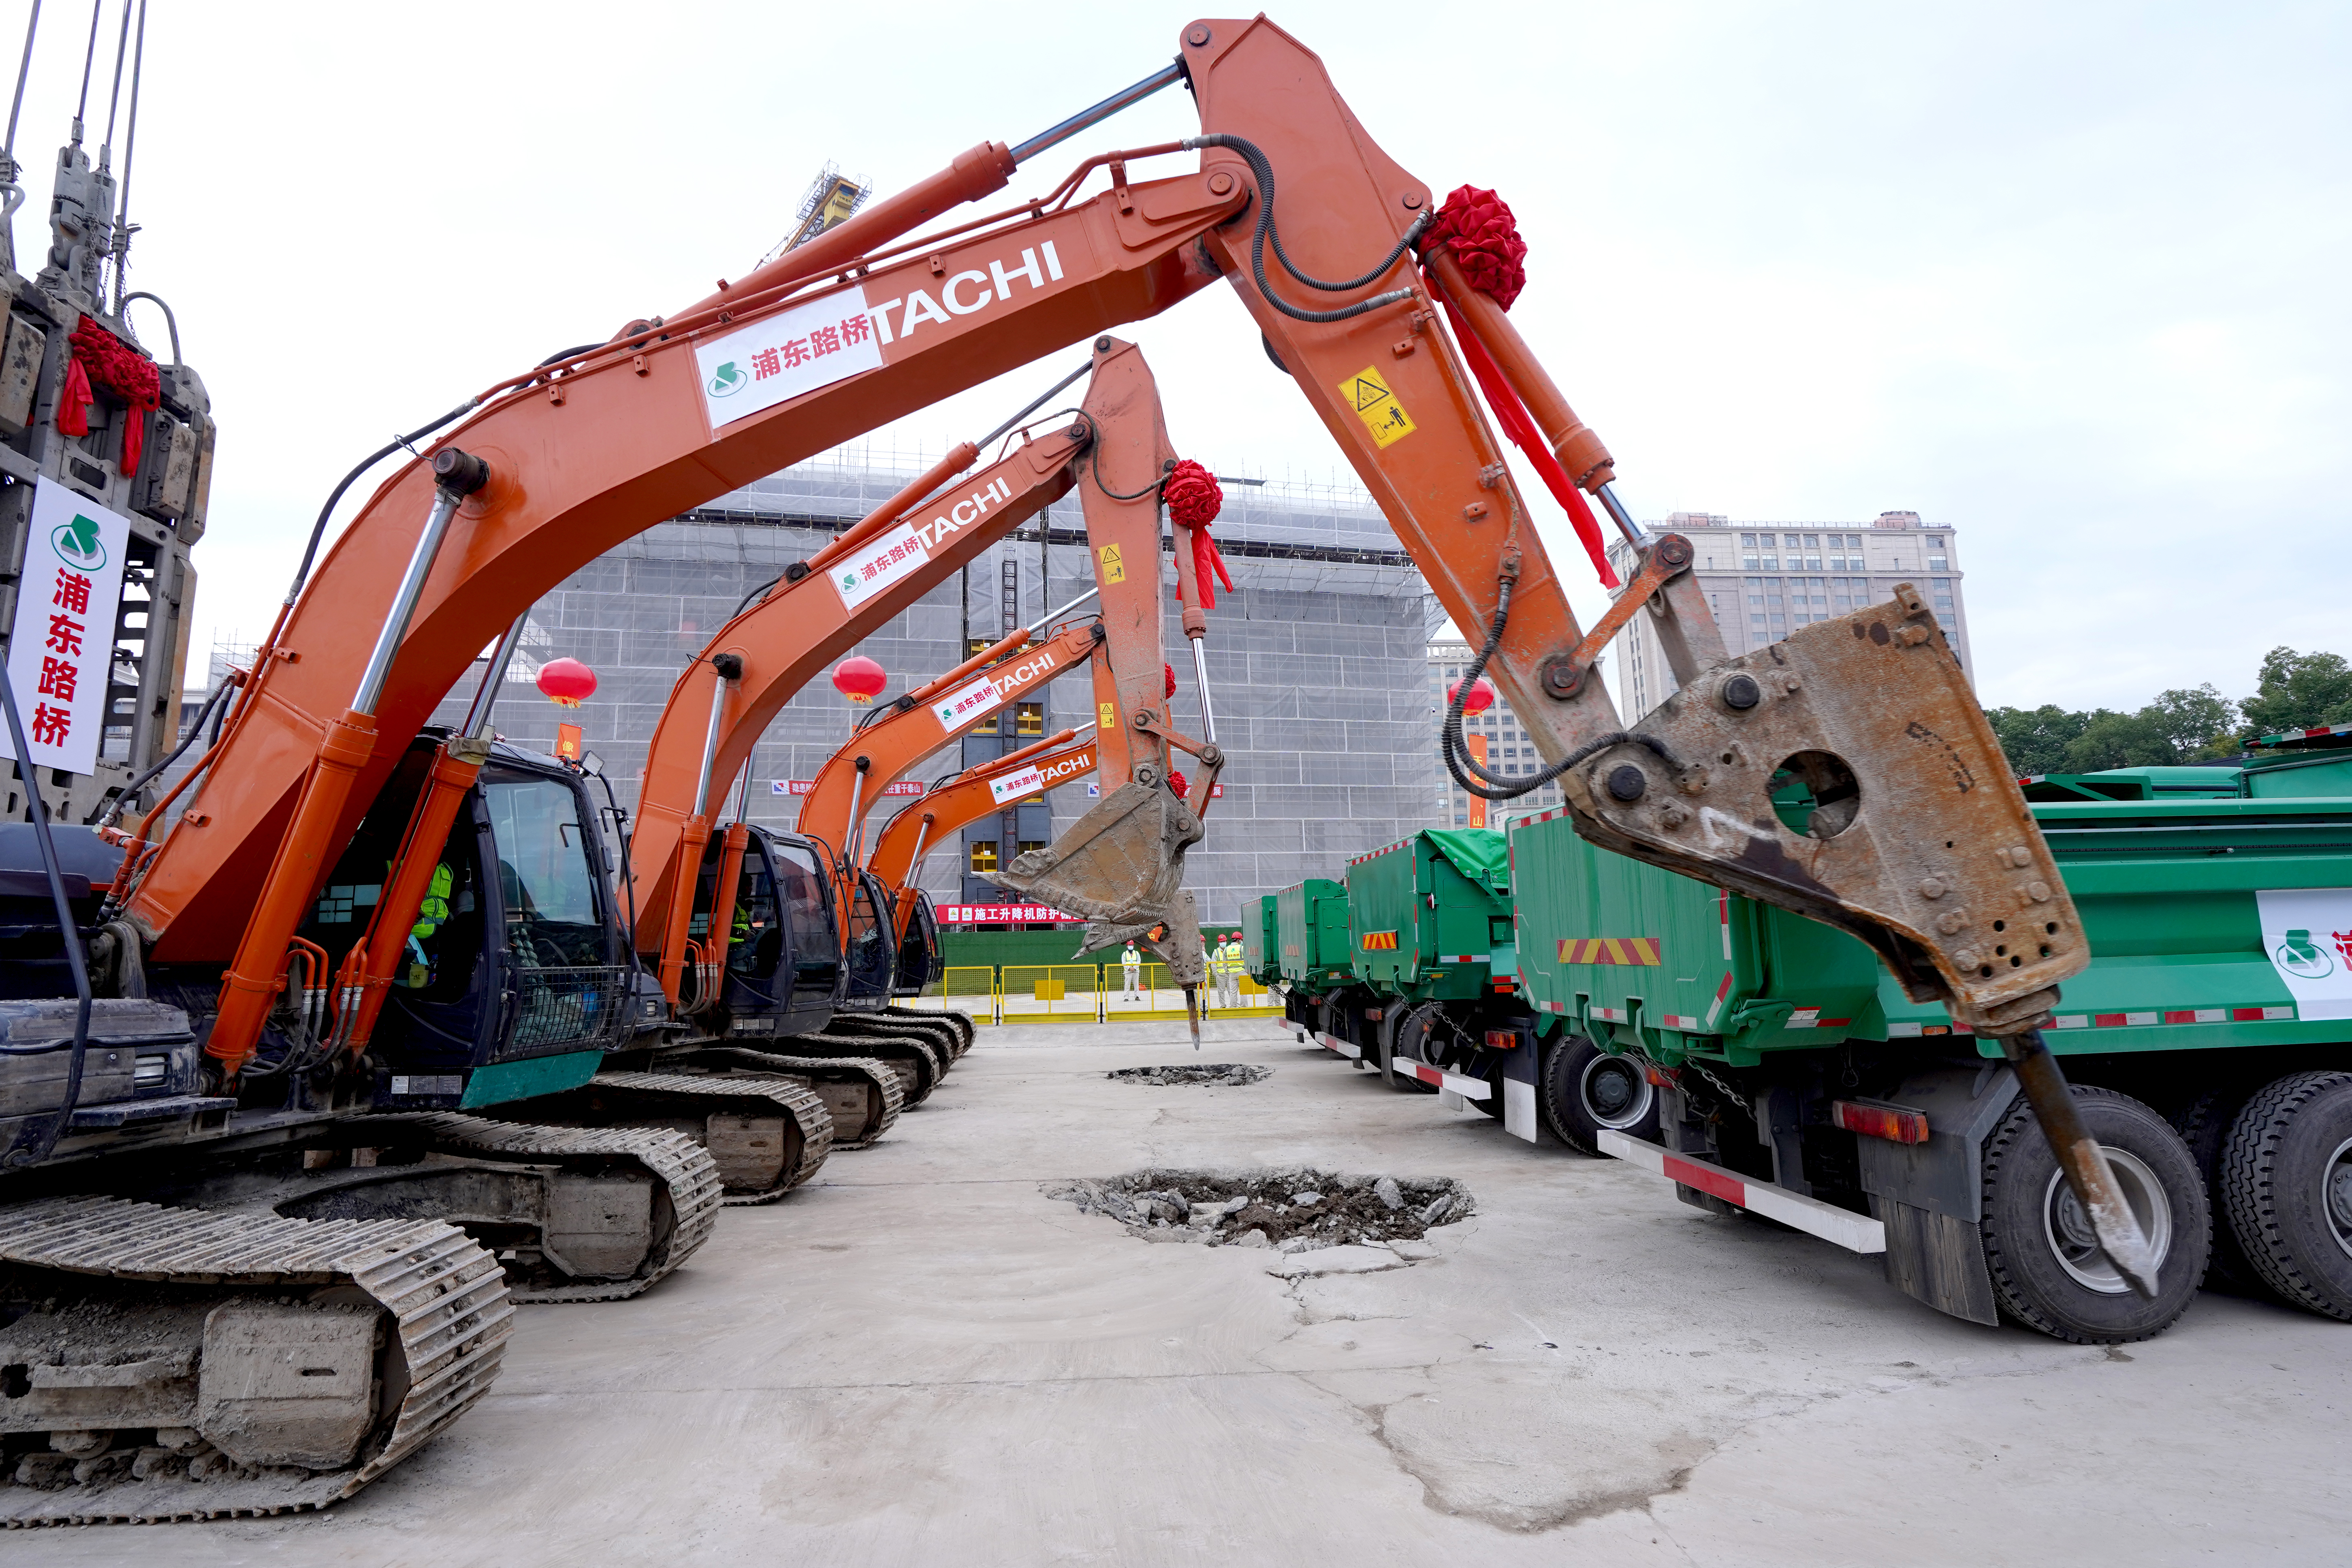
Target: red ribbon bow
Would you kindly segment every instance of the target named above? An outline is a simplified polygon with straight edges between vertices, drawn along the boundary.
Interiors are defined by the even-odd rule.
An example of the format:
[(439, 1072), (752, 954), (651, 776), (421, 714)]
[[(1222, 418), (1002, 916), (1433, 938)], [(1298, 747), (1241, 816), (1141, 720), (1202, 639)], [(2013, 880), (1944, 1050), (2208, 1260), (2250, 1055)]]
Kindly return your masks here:
[[(1513, 443), (1520, 447), (1567, 514), (1605, 588), (1617, 588), (1622, 582), (1608, 561), (1601, 528), (1584, 497), (1560, 466), (1517, 393), (1454, 301), (1446, 296), (1433, 275), (1427, 279), (1431, 291), (1444, 305), (1457, 340), (1491, 409)], [(1495, 192), (1464, 184), (1447, 197), (1430, 230), (1429, 248), (1450, 247), (1466, 281), (1507, 310), (1524, 288), (1526, 247), (1509, 208)]]
[(70, 363), (57, 415), (57, 426), (62, 433), (79, 437), (89, 435), (88, 407), (94, 399), (93, 380), (124, 400), (129, 406), (119, 468), (125, 476), (135, 474), (140, 465), (148, 415), (160, 406), (160, 374), (154, 363), (121, 341), (86, 313), (70, 336)]
[(1507, 311), (1526, 284), (1524, 260), (1528, 247), (1518, 234), (1514, 215), (1496, 192), (1465, 184), (1450, 194), (1428, 232), (1427, 247), (1448, 246), (1469, 282)]
[(1215, 477), (1195, 460), (1181, 459), (1162, 485), (1162, 498), (1174, 524), (1190, 531), (1196, 578), (1202, 598), (1202, 609), (1213, 609), (1215, 603), (1212, 576), (1230, 593), (1235, 589), (1223, 563), (1220, 552), (1207, 529), (1221, 511), (1223, 496)]

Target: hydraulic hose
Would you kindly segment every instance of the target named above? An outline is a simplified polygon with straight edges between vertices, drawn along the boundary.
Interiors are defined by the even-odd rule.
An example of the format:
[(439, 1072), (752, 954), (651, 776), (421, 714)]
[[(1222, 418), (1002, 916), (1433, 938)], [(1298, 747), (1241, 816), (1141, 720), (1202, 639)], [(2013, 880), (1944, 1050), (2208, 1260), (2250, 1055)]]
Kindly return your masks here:
[(1568, 771), (1612, 746), (1629, 744), (1645, 746), (1671, 768), (1680, 765), (1664, 742), (1654, 736), (1620, 731), (1602, 735), (1574, 750), (1538, 773), (1520, 778), (1507, 778), (1492, 773), (1470, 755), (1461, 729), (1465, 702), (1498, 646), (1507, 626), (1514, 581), (1507, 576), (1498, 582), (1497, 605), (1486, 641), (1454, 689), (1441, 734), (1441, 752), (1451, 778), (1467, 793), (1489, 801), (1517, 799), (1553, 782)]
[(1265, 251), (1269, 240), (1284, 269), (1298, 281), (1319, 291), (1342, 292), (1370, 285), (1397, 264), (1433, 220), (1431, 213), (1422, 212), (1386, 258), (1358, 278), (1341, 281), (1322, 280), (1302, 270), (1286, 256), (1274, 216), (1276, 184), (1272, 164), (1263, 151), (1245, 139), (1227, 133), (1211, 133), (1181, 142), (1186, 150), (1215, 147), (1236, 151), (1249, 166), (1259, 195), (1259, 214), (1252, 239), (1252, 265), (1257, 287), (1269, 304), (1290, 318), (1310, 323), (1329, 323), (1349, 320), (1386, 305), (1412, 299), (1411, 289), (1391, 290), (1331, 311), (1307, 310), (1291, 304), (1274, 291), (1265, 265)]

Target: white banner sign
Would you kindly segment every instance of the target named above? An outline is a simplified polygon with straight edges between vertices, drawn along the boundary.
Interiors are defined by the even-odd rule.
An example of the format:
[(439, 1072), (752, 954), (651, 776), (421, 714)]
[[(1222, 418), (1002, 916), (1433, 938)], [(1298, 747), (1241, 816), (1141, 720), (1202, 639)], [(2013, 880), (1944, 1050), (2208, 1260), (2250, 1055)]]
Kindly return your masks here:
[(907, 577), (928, 558), (929, 550), (914, 524), (901, 523), (873, 537), (837, 561), (826, 570), (845, 610), (854, 612), (861, 604)]
[(984, 675), (933, 705), (935, 716), (943, 728), (952, 731), (977, 721), (1002, 705), (1004, 696), (992, 675)]
[(713, 430), (858, 373), (881, 367), (883, 361), (862, 292), (853, 290), (769, 316), (729, 335), (696, 345), (696, 358), (709, 419)]
[(1041, 769), (1034, 765), (990, 782), (992, 800), (1000, 805), (1009, 800), (1016, 800), (1039, 792), (1045, 787), (1045, 777)]
[(2305, 1019), (2352, 1019), (2352, 888), (2256, 891), (2265, 953), (2297, 1005), (2297, 1016)]
[[(45, 477), (37, 480), (8, 655), (10, 679), (35, 764), (86, 774), (94, 769), (103, 723), (119, 601), (130, 529), (127, 520)], [(5, 726), (0, 726), (0, 755), (14, 755)]]

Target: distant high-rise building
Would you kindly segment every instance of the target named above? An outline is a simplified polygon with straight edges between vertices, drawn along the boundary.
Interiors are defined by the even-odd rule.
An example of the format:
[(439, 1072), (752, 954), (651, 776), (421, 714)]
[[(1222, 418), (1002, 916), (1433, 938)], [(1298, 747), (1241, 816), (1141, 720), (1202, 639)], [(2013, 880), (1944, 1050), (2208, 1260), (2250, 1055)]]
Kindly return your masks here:
[[(1768, 523), (1736, 521), (1721, 515), (1677, 510), (1660, 522), (1644, 522), (1644, 534), (1681, 533), (1695, 546), (1695, 572), (1732, 656), (1779, 641), (1799, 627), (1891, 599), (1896, 584), (1910, 582), (1926, 595), (1971, 682), (1973, 670), (1952, 526), (1925, 523), (1915, 511), (1885, 511), (1870, 523)], [(1621, 652), (1619, 698), (1628, 721), (1650, 712), (1677, 688), (1654, 629), (1638, 616), (1615, 646)], [(1622, 577), (1633, 574), (1633, 548), (1621, 538), (1611, 544), (1611, 559)]]
[[(1530, 737), (1507, 700), (1499, 696), (1492, 706), (1475, 717), (1465, 714), (1463, 726), (1465, 739), (1482, 735), (1486, 741), (1487, 770), (1508, 777), (1538, 773), (1543, 765)], [(1485, 826), (1500, 828), (1504, 812), (1529, 812), (1549, 809), (1561, 804), (1557, 784), (1549, 784), (1512, 801), (1481, 801), (1462, 790), (1438, 760), (1434, 765), (1437, 785), (1430, 826), (1471, 826), (1482, 805)], [(1428, 745), (1433, 754), (1437, 746), (1436, 731), (1444, 717), (1450, 688), (1465, 675), (1475, 650), (1463, 642), (1431, 642), (1427, 654), (1430, 710)]]

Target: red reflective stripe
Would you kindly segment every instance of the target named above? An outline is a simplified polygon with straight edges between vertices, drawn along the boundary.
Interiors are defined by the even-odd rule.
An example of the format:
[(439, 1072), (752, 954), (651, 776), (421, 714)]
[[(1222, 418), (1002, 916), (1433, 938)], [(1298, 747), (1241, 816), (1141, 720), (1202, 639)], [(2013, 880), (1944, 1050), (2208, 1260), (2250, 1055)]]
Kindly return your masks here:
[(2164, 1022), (2170, 1024), (2181, 1024), (2193, 1023), (2197, 1020), (2193, 1010), (2175, 1010), (2165, 1012), (2163, 1016)]
[(2232, 1021), (2261, 1021), (2263, 1016), (2263, 1008), (2258, 1007), (2238, 1007), (2231, 1010), (2231, 1017)]
[(2120, 1013), (2093, 1015), (2094, 1026), (2123, 1026), (2126, 1021), (2126, 1015)]
[(1746, 1206), (1746, 1191), (1744, 1184), (1717, 1170), (1688, 1162), (1670, 1153), (1664, 1156), (1664, 1173), (1673, 1180), (1736, 1205)]

